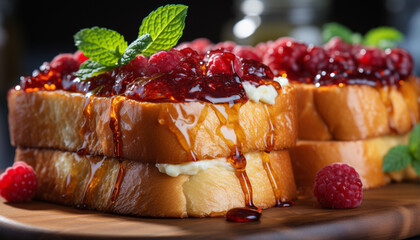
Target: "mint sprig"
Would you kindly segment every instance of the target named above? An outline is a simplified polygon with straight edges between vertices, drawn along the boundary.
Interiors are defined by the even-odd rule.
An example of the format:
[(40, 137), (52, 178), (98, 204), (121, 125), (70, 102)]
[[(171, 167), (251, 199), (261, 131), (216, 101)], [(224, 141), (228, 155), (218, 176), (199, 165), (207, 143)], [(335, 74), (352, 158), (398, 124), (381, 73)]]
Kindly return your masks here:
[(409, 143), (408, 145), (398, 145), (391, 148), (384, 158), (383, 167), (383, 172), (390, 172), (402, 170), (411, 164), (419, 177), (420, 175), (420, 124), (417, 124), (410, 134)]
[(322, 35), (324, 42), (328, 42), (332, 38), (336, 36), (340, 37), (344, 41), (348, 43), (355, 44), (363, 44), (367, 46), (375, 46), (383, 49), (396, 47), (397, 43), (403, 40), (403, 34), (394, 28), (390, 27), (380, 27), (374, 28), (369, 31), (363, 36), (359, 33), (353, 32), (348, 28), (338, 23), (332, 22), (334, 23), (328, 23), (324, 25), (322, 31)]
[(137, 39), (128, 45), (123, 36), (116, 31), (104, 28), (94, 27), (81, 30), (74, 35), (75, 44), (89, 60), (83, 63), (76, 74), (81, 80), (85, 80), (116, 68), (130, 63), (137, 55), (141, 53), (145, 56), (149, 56), (160, 50), (168, 50), (175, 46), (182, 35), (183, 30), (185, 26), (185, 20), (188, 7), (179, 3), (178, 5), (167, 5), (159, 8), (148, 15), (142, 22)]
[(152, 36), (153, 42), (141, 53), (145, 56), (150, 56), (154, 53), (160, 50), (168, 50), (175, 46), (182, 35), (185, 24), (185, 20), (187, 13), (188, 7), (184, 5), (180, 4), (181, 5), (168, 5), (160, 7), (156, 10), (152, 12), (143, 20), (141, 25), (139, 29), (139, 36), (148, 33)]

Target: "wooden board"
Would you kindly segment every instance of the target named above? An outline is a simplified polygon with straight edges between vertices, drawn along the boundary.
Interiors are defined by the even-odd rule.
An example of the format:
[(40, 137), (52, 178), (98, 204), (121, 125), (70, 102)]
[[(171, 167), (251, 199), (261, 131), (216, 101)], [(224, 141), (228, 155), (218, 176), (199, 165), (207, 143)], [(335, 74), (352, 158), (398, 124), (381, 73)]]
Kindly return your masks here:
[(100, 238), (120, 239), (125, 238), (133, 238), (154, 239), (158, 238), (189, 239), (205, 238), (220, 239), (294, 239), (298, 238), (321, 239), (335, 238), (346, 239), (360, 239), (371, 238), (378, 239), (403, 238), (420, 235), (420, 183), (405, 183), (403, 184), (393, 184), (382, 188), (365, 191), (362, 205), (355, 209), (340, 210), (322, 209), (316, 204), (315, 199), (311, 198), (297, 201), (295, 207), (285, 208), (274, 208), (263, 211), (263, 216), (259, 222), (245, 223), (238, 223), (226, 222), (224, 218), (157, 219), (151, 218), (142, 218), (101, 213), (76, 209), (44, 202), (36, 201), (20, 204), (11, 204), (0, 201), (0, 238), (9, 237), (26, 239), (53, 238), (65, 239), (77, 237), (81, 239)]

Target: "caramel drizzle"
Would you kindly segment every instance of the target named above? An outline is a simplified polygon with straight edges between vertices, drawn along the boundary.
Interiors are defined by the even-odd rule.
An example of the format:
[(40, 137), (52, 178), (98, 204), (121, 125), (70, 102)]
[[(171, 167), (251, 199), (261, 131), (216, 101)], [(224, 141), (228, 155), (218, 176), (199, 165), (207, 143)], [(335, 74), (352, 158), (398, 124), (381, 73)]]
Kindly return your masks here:
[(232, 105), (231, 104), (211, 105), (211, 107), (215, 112), (221, 124), (216, 130), (216, 134), (227, 144), (231, 151), (231, 156), (227, 158), (228, 162), (232, 165), (235, 170), (235, 174), (238, 179), (240, 183), (243, 194), (244, 194), (245, 206), (249, 208), (256, 208), (253, 202), (253, 189), (250, 181), (248, 176), (246, 172), (246, 166), (247, 162), (245, 157), (242, 153), (242, 144), (246, 139), (245, 133), (240, 125), (239, 120), (239, 111), (243, 103), (237, 103)]
[(125, 174), (123, 166), (123, 163), (120, 159), (119, 162), (119, 169), (118, 174), (114, 183), (114, 187), (112, 192), (111, 195), (110, 199), (112, 204), (115, 204), (116, 198), (117, 200), (118, 195), (121, 185), (122, 182)]
[[(195, 115), (196, 109), (188, 109), (183, 107), (183, 104), (167, 104), (162, 110), (159, 115), (158, 120), (159, 124), (163, 125), (167, 125), (171, 132), (173, 132), (177, 138), (183, 149), (187, 152), (189, 161), (196, 161), (197, 159), (196, 154), (194, 150), (195, 140), (194, 133), (200, 128), (206, 117), (208, 113), (209, 109), (208, 105), (206, 103), (198, 107), (202, 108), (197, 110), (201, 113), (198, 117)], [(187, 110), (191, 110), (190, 112)]]
[(93, 94), (94, 93), (90, 92), (86, 94), (86, 99), (83, 108), (84, 121), (79, 131), (79, 135), (83, 140), (83, 146), (77, 150), (77, 154), (81, 155), (85, 155), (89, 152), (87, 144), (88, 144), (88, 134), (90, 130), (90, 128), (89, 124), (93, 109)]
[(268, 123), (269, 129), (268, 133), (266, 136), (266, 151), (262, 153), (262, 163), (268, 177), (275, 197), (276, 205), (279, 206), (283, 206), (283, 201), (282, 203), (281, 197), (282, 193), (280, 189), (280, 181), (273, 168), (270, 161), (270, 154), (268, 153), (274, 149), (275, 141), (276, 141), (275, 136), (275, 126), (273, 123), (272, 118), (273, 116), (272, 111), (272, 107), (269, 108), (267, 105), (263, 105), (268, 119)]
[(87, 206), (88, 202), (88, 197), (92, 189), (98, 184), (99, 184), (100, 176), (102, 174), (96, 174), (98, 170), (102, 165), (106, 157), (104, 156), (101, 160), (95, 163), (94, 161), (90, 160), (90, 172), (89, 179), (85, 187), (82, 199), (82, 202), (80, 206), (77, 207), (85, 208)]
[(121, 155), (122, 148), (121, 147), (122, 143), (122, 139), (119, 121), (120, 119), (120, 112), (121, 104), (126, 98), (122, 96), (117, 95), (112, 97), (111, 100), (110, 114), (110, 118), (109, 125), (112, 132), (113, 137), (113, 141), (114, 157), (119, 158)]
[(110, 114), (110, 118), (109, 125), (112, 132), (113, 138), (113, 148), (114, 152), (113, 153), (115, 158), (118, 158), (119, 164), (119, 169), (118, 174), (114, 183), (113, 190), (111, 194), (110, 199), (111, 203), (114, 204), (118, 196), (119, 190), (125, 174), (124, 171), (122, 160), (120, 159), (122, 150), (122, 135), (120, 125), (120, 115), (121, 103), (127, 98), (118, 95), (111, 98)]

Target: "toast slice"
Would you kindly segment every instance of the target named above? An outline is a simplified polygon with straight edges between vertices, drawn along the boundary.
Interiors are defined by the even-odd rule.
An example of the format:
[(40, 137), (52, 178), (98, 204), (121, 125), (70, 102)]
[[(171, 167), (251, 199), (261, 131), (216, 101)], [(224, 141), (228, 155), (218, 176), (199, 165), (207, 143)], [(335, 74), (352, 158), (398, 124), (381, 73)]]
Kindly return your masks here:
[(347, 141), (360, 140), (393, 134), (404, 134), (410, 131), (411, 129), (419, 120), (420, 113), (419, 108), (419, 102), (420, 90), (419, 79), (415, 77), (410, 77), (407, 81), (403, 81), (400, 87), (392, 86), (377, 88), (366, 85), (350, 85), (342, 87), (336, 86), (315, 87), (313, 84), (293, 84), (297, 89), (298, 113), (298, 122), (299, 127), (298, 138), (304, 140), (318, 140), (322, 141), (331, 140), (342, 140)]
[(382, 171), (383, 158), (392, 147), (401, 144), (408, 144), (409, 134), (403, 135), (396, 135), (379, 137), (365, 140), (347, 141), (314, 141), (304, 140), (298, 141), (297, 145), (289, 150), (291, 155), (296, 183), (300, 195), (306, 195), (311, 194), (312, 190), (313, 182), (318, 171), (325, 166), (336, 162), (345, 163), (355, 168), (361, 178), (364, 189), (374, 188), (388, 184), (391, 180), (400, 181), (404, 179), (416, 179), (417, 175), (411, 167), (398, 172), (386, 173)]
[[(227, 157), (234, 154), (228, 140), (235, 141), (230, 130), (238, 126), (227, 126), (228, 119), (238, 116), (239, 128), (243, 134), (240, 144), (242, 153), (259, 151), (287, 149), (295, 144), (297, 136), (297, 125), (296, 90), (291, 86), (286, 86), (279, 90), (273, 106), (258, 102), (248, 101), (244, 104), (214, 104), (202, 102), (160, 103), (141, 102), (120, 97), (115, 98), (90, 96), (63, 91), (48, 91), (26, 92), (14, 89), (8, 92), (9, 126), (12, 145), (26, 147), (47, 148), (93, 155), (104, 155), (110, 157), (117, 157), (145, 163), (181, 163), (189, 161)], [(109, 123), (114, 123), (117, 130), (112, 130)]]
[[(224, 215), (231, 208), (245, 206), (244, 195), (240, 183), (233, 169), (215, 165), (192, 175), (183, 174), (173, 177), (159, 171), (155, 164), (126, 160), (120, 160), (110, 157), (86, 155), (82, 156), (75, 153), (66, 152), (55, 150), (17, 147), (15, 161), (24, 161), (34, 167), (38, 177), (37, 198), (52, 202), (79, 207), (114, 213), (158, 217), (199, 217)], [(269, 154), (262, 152), (256, 152), (245, 154), (247, 160), (246, 171), (252, 187), (254, 204), (261, 208), (268, 208), (276, 205), (276, 198), (280, 197), (283, 202), (291, 201), (296, 198), (296, 189), (288, 150), (281, 151), (274, 151)], [(276, 178), (277, 188), (273, 189), (269, 174), (265, 167), (267, 156), (273, 174)]]

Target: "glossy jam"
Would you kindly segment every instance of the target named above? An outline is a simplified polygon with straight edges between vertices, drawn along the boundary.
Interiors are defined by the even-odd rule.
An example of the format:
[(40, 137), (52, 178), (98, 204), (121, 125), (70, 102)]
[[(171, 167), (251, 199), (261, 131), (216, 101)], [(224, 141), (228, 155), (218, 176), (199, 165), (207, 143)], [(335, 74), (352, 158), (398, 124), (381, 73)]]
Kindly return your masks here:
[(43, 90), (49, 91), (62, 90), (84, 93), (94, 92), (98, 96), (104, 96), (109, 97), (117, 95), (140, 101), (155, 102), (175, 102), (198, 101), (217, 103), (234, 103), (247, 101), (247, 97), (242, 86), (242, 81), (250, 81), (257, 85), (266, 84), (272, 84), (273, 74), (268, 67), (253, 60), (243, 60), (228, 52), (218, 51), (209, 54), (207, 58), (199, 56), (196, 52), (190, 49), (177, 50), (173, 49), (165, 55), (175, 55), (176, 66), (170, 68), (165, 64), (159, 63), (165, 60), (165, 56), (161, 56), (162, 60), (156, 60), (155, 66), (151, 63), (153, 56), (149, 59), (149, 66), (143, 69), (137, 69), (134, 60), (129, 64), (81, 82), (74, 73), (62, 73), (52, 68), (49, 63), (45, 63), (30, 76), (22, 77), (20, 84), (21, 89), (27, 92)]
[(396, 48), (383, 50), (378, 48), (363, 46), (359, 44), (349, 44), (337, 37), (331, 39), (328, 43), (323, 46), (308, 45), (290, 38), (284, 37), (277, 40), (259, 44), (255, 47), (243, 46), (239, 46), (232, 42), (226, 42), (217, 44), (213, 44), (208, 41), (203, 41), (199, 39), (190, 43), (183, 43), (180, 47), (191, 47), (203, 53), (203, 50), (210, 50), (222, 48), (226, 51), (232, 52), (243, 58), (252, 58), (261, 62), (270, 67), (276, 76), (288, 77), (292, 81), (299, 83), (311, 83), (317, 86), (332, 86), (359, 85), (382, 86), (399, 85), (401, 80), (405, 80), (411, 75), (413, 68), (413, 60), (410, 54), (406, 51), (400, 48)]

